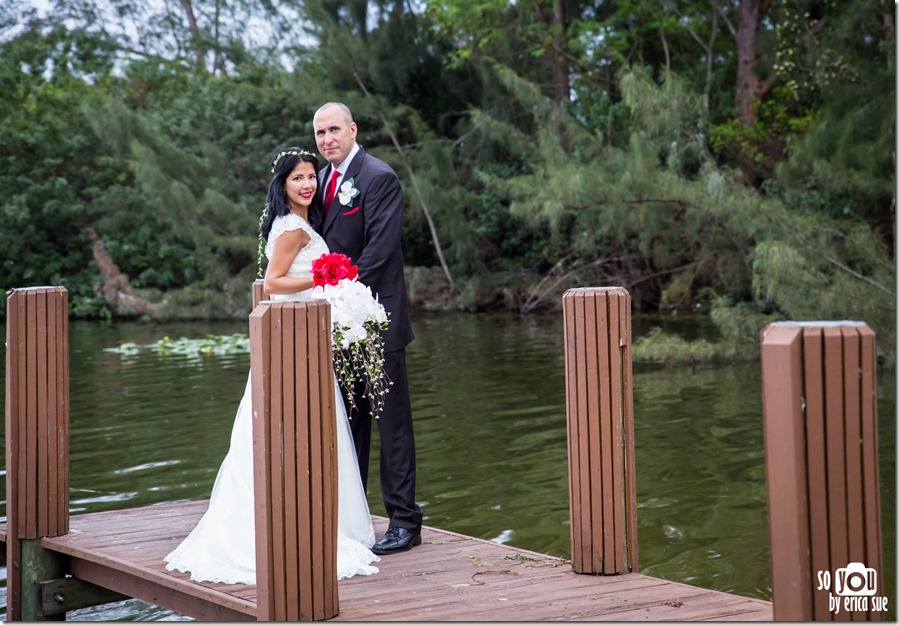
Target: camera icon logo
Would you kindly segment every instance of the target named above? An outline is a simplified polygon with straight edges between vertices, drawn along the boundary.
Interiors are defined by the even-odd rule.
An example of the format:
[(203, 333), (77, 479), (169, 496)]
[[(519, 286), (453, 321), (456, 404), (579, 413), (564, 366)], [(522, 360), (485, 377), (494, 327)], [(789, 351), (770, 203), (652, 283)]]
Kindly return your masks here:
[(875, 569), (867, 567), (862, 562), (851, 562), (844, 568), (837, 568), (834, 572), (834, 591), (836, 595), (845, 597), (872, 596), (877, 593), (877, 574)]

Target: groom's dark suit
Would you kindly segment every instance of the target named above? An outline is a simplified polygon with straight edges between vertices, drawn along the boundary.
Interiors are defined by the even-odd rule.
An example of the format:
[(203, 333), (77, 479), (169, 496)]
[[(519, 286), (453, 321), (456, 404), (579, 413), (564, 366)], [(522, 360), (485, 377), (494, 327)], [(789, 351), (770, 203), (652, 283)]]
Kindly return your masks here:
[[(415, 502), (415, 451), (404, 349), (414, 338), (410, 322), (401, 245), (401, 228), (404, 205), (403, 194), (398, 178), (392, 168), (360, 147), (344, 174), (341, 185), (351, 180), (360, 193), (344, 206), (336, 194), (324, 218), (318, 201), (310, 214), (314, 227), (324, 238), (331, 252), (346, 254), (358, 267), (360, 280), (376, 294), (389, 315), (389, 326), (384, 340), (386, 372), (392, 382), (378, 424), (381, 442), (380, 455), (380, 477), (383, 500), (392, 525), (420, 532), (423, 514)], [(354, 393), (358, 410), (353, 412), (347, 407), (363, 483), (367, 487), (371, 430), (370, 406), (359, 383)], [(333, 169), (330, 164), (319, 173), (319, 198), (323, 198)]]

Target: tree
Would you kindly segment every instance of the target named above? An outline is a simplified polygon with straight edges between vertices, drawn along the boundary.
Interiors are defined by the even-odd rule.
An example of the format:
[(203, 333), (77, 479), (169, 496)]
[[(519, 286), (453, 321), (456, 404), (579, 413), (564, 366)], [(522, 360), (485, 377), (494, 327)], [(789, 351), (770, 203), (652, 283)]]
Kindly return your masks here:
[(224, 75), (248, 60), (248, 46), (254, 46), (260, 56), (277, 45), (266, 38), (263, 42), (251, 40), (251, 32), (266, 31), (259, 28), (248, 29), (258, 11), (257, 0), (180, 0), (176, 3), (159, 3), (149, 0), (53, 0), (55, 18), (87, 32), (101, 34), (110, 41), (115, 42), (119, 64), (126, 65), (132, 60), (141, 59), (178, 65), (195, 70), (198, 76)]
[(566, 158), (543, 113), (551, 106), (539, 92), (508, 69), (497, 72), (512, 95), (533, 111), (537, 132), (529, 137), (515, 136), (512, 130), (497, 124), (489, 139), (500, 142), (521, 161), (521, 170), (515, 175), (480, 174), (492, 196), (510, 202), (510, 210), (533, 224), (548, 225), (551, 236), (550, 270), (532, 285), (531, 298), (544, 298), (545, 292), (582, 284), (619, 284), (630, 289), (637, 308), (691, 308), (718, 302), (717, 322), (733, 331), (738, 325), (750, 337), (761, 326), (730, 324), (729, 320), (747, 305), (756, 309), (755, 319), (761, 324), (764, 313), (802, 320), (826, 313), (827, 317), (851, 311), (890, 336), (895, 312), (891, 279), (895, 268), (877, 234), (863, 223), (840, 223), (818, 213), (797, 209), (777, 198), (765, 198), (719, 169), (704, 149), (701, 134), (702, 107), (699, 99), (671, 73), (659, 86), (640, 68), (622, 72), (619, 84), (632, 115), (627, 148), (607, 147), (568, 118), (576, 158)]
[(780, 72), (795, 99), (809, 103), (815, 110), (814, 124), (790, 139), (787, 148), (788, 159), (779, 164), (777, 171), (778, 185), (789, 203), (836, 217), (862, 219), (873, 226), (895, 251), (895, 79), (895, 28), (892, 3), (874, 0), (854, 3), (822, 2), (815, 7), (818, 12), (792, 13), (785, 21), (783, 37), (790, 45), (781, 48)]
[(103, 85), (112, 67), (112, 43), (102, 35), (83, 31), (70, 31), (61, 24), (38, 19), (33, 13), (17, 35), (0, 45), (0, 196), (0, 283), (7, 288), (40, 284), (59, 284), (69, 288), (71, 304), (76, 311), (97, 315), (92, 289), (95, 272), (84, 228), (97, 216), (93, 200), (116, 177), (116, 164), (96, 159), (102, 150), (87, 119), (77, 113), (91, 89), (85, 77)]
[(747, 125), (753, 124), (757, 116), (759, 102), (771, 87), (777, 76), (772, 73), (763, 80), (760, 75), (759, 62), (761, 55), (759, 48), (763, 25), (771, 7), (772, 0), (739, 0), (737, 10), (739, 18), (737, 24), (733, 25), (727, 14), (716, 1), (715, 10), (719, 12), (735, 40), (737, 59), (737, 76), (735, 96), (740, 121)]
[[(255, 225), (267, 180), (267, 159), (283, 145), (312, 143), (311, 116), (323, 101), (340, 99), (352, 106), (365, 148), (392, 164), (403, 180), (408, 206), (403, 245), (413, 282), (446, 285), (453, 306), (534, 309), (556, 302), (559, 289), (576, 284), (624, 284), (640, 309), (712, 308), (720, 328), (747, 327), (743, 314), (804, 315), (819, 291), (826, 310), (892, 315), (883, 298), (893, 264), (869, 226), (888, 242), (893, 223), (894, 26), (885, 0), (774, 2), (729, 0), (472, 2), (463, 0), (433, 1), (422, 11), (401, 0), (284, 0), (276, 6), (261, 0), (186, 0), (173, 3), (60, 0), (51, 20), (21, 9), (22, 20), (0, 20), (0, 267), (8, 284), (47, 282), (69, 285), (76, 314), (119, 313), (123, 298), (100, 299), (98, 264), (119, 269), (137, 298), (166, 307), (143, 307), (148, 313), (191, 317), (245, 314), (248, 283), (256, 273)], [(751, 125), (742, 116), (737, 85), (755, 110)], [(249, 36), (259, 22), (271, 24), (278, 38)], [(50, 242), (47, 252), (25, 244), (34, 240)], [(740, 166), (747, 189), (729, 171)], [(743, 53), (735, 37), (745, 26)], [(109, 284), (124, 282), (110, 270)]]
[(583, 3), (561, 0), (532, 0), (528, 3), (511, 4), (495, 1), (485, 3), (468, 0), (445, 0), (428, 4), (428, 13), (435, 21), (440, 30), (447, 33), (459, 42), (456, 52), (457, 63), (481, 56), (491, 58), (520, 70), (531, 80), (544, 88), (555, 105), (554, 116), (558, 124), (557, 108), (570, 100), (570, 68), (573, 58), (569, 48), (571, 35), (569, 11), (580, 14)]

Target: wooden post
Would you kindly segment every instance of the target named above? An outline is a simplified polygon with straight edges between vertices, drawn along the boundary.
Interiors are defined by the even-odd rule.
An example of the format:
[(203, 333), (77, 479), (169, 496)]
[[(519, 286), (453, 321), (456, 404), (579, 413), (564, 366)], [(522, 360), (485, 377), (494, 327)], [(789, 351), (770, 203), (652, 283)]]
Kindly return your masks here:
[[(876, 402), (876, 357), (874, 332), (863, 322), (780, 322), (767, 325), (761, 332), (762, 379), (774, 620), (882, 620), (883, 613), (875, 609), (872, 581), (878, 598), (883, 596)], [(876, 577), (846, 576), (858, 568), (873, 569)], [(867, 598), (847, 605), (843, 598), (849, 594)]]
[(252, 285), (252, 308), (255, 309), (260, 302), (266, 299), (264, 292), (264, 279), (256, 279)]
[(630, 295), (624, 288), (569, 289), (563, 296), (566, 396), (572, 548), (572, 567), (576, 573), (613, 574), (638, 570), (631, 345)]
[(339, 611), (336, 564), (337, 550), (337, 484), (334, 380), (331, 347), (330, 305), (323, 301), (309, 302), (274, 302), (258, 305), (250, 316), (254, 459), (254, 482), (256, 502), (256, 536), (258, 620), (323, 620), (335, 617)]
[(44, 620), (40, 608), (39, 593), (35, 587), (40, 571), (28, 569), (30, 563), (37, 562), (41, 570), (54, 571), (59, 567), (47, 561), (36, 539), (65, 535), (69, 528), (69, 382), (67, 290), (61, 287), (39, 287), (11, 290), (7, 301), (6, 409), (7, 575), (7, 620)]

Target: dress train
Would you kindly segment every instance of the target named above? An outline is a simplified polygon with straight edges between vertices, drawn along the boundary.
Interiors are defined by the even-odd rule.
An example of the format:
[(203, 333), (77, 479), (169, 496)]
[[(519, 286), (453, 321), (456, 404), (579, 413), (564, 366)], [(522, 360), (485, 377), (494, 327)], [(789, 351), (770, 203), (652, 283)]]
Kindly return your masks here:
[[(167, 569), (190, 573), (193, 581), (255, 584), (255, 508), (254, 504), (251, 388), (249, 378), (239, 406), (232, 431), (229, 451), (221, 465), (214, 484), (208, 509), (197, 525), (178, 547), (165, 557)], [(369, 575), (379, 572), (372, 564), (380, 559), (369, 550), (375, 541), (368, 504), (363, 490), (350, 428), (335, 379), (336, 429), (338, 476), (338, 511), (337, 566), (338, 580), (357, 575)]]

